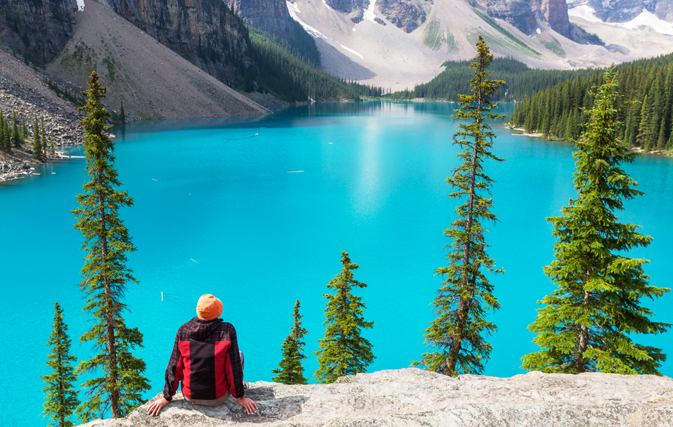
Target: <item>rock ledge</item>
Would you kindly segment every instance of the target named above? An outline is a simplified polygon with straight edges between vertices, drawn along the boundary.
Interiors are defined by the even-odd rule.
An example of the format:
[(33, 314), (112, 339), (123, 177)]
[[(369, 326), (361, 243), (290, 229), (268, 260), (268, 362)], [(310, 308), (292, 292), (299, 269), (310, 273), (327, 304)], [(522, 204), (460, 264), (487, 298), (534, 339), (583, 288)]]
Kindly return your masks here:
[(626, 376), (597, 373), (574, 375), (531, 373), (504, 378), (464, 375), (455, 379), (413, 368), (389, 370), (343, 378), (335, 384), (290, 386), (264, 382), (251, 383), (246, 395), (257, 401), (260, 409), (258, 415), (246, 415), (233, 399), (218, 407), (212, 408), (190, 404), (179, 395), (155, 418), (146, 415), (146, 404), (122, 420), (100, 420), (84, 425), (88, 427), (154, 426), (161, 427), (280, 426), (308, 427), (313, 426), (347, 427), (366, 426), (518, 426), (544, 427), (549, 426), (673, 426), (673, 378), (651, 376)]

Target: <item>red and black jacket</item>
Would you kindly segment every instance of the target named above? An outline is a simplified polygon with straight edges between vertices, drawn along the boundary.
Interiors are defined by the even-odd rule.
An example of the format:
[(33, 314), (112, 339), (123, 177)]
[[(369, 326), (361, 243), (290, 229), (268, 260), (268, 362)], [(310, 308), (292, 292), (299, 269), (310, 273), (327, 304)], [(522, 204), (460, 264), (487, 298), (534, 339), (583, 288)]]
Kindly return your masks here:
[(177, 390), (180, 381), (182, 381), (182, 392), (188, 399), (213, 400), (221, 398), (228, 391), (236, 398), (244, 397), (243, 375), (235, 328), (229, 323), (225, 323), (221, 319), (205, 320), (195, 317), (180, 327), (177, 333), (173, 350), (165, 375), (164, 398), (170, 401)]

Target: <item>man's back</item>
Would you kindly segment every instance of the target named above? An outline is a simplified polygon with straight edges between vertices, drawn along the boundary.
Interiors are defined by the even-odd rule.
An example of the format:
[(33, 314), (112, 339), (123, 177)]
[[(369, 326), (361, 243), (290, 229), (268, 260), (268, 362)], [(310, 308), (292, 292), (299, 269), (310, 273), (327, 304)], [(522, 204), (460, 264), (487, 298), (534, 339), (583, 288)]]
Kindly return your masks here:
[(180, 381), (182, 381), (182, 392), (188, 399), (213, 400), (222, 398), (228, 391), (236, 397), (244, 396), (241, 363), (235, 328), (229, 323), (224, 322), (220, 319), (204, 320), (195, 317), (180, 327), (177, 333), (173, 353), (166, 374), (166, 386), (164, 392), (165, 397), (174, 394)]
[(223, 310), (223, 303), (212, 295), (206, 294), (201, 296), (197, 304), (197, 316), (181, 326), (177, 332), (172, 353), (165, 375), (165, 386), (162, 398), (152, 403), (148, 408), (148, 414), (158, 415), (162, 408), (170, 402), (182, 381), (182, 391), (185, 398), (197, 404), (213, 406), (222, 404), (231, 394), (249, 415), (257, 411), (257, 404), (244, 396), (242, 355), (239, 350), (236, 332), (232, 324), (223, 322), (219, 317)]

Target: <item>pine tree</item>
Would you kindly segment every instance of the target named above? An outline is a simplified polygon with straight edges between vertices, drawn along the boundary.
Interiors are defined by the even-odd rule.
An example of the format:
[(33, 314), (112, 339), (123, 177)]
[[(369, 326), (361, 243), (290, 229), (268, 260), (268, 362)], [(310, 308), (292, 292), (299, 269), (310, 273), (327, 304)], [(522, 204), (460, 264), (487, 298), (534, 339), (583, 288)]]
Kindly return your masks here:
[(302, 340), (303, 336), (308, 333), (301, 325), (301, 316), (299, 313), (300, 303), (297, 299), (294, 308), (293, 317), (294, 321), (292, 330), (285, 339), (282, 345), (283, 360), (279, 363), (279, 368), (271, 372), (278, 375), (272, 378), (274, 382), (285, 384), (307, 384), (308, 380), (303, 375), (304, 370), (302, 365), (301, 360), (307, 358), (303, 353), (303, 348), (305, 344)]
[(55, 157), (55, 147), (53, 139), (53, 137), (50, 137), (49, 146), (49, 151), (51, 156), (54, 157)]
[(123, 126), (126, 122), (125, 113), (123, 102), (121, 103), (120, 116), (120, 121)]
[(28, 136), (26, 121), (25, 123), (25, 118), (22, 114), (21, 121), (21, 133), (20, 137), (22, 145), (23, 143), (27, 138)]
[(615, 211), (622, 211), (624, 202), (643, 193), (633, 188), (638, 184), (620, 168), (620, 163), (632, 163), (637, 155), (615, 138), (619, 124), (616, 120), (617, 81), (614, 72), (607, 70), (604, 82), (593, 95), (595, 99), (594, 108), (588, 111), (590, 120), (574, 154), (576, 169), (574, 184), (578, 191), (578, 197), (562, 210), (562, 216), (547, 219), (555, 226), (553, 234), (557, 240), (554, 249), (556, 259), (543, 270), (558, 288), (540, 302), (544, 307), (538, 310), (538, 317), (529, 328), (536, 336), (533, 342), (543, 349), (523, 357), (523, 369), (557, 373), (605, 372), (624, 374), (660, 374), (657, 369), (666, 358), (659, 348), (633, 343), (635, 334), (661, 333), (671, 326), (650, 320), (653, 313), (639, 304), (641, 299), (659, 297), (670, 290), (649, 285), (643, 266), (648, 260), (627, 258), (626, 254), (632, 248), (648, 246), (653, 238), (639, 234), (637, 225), (619, 223)]
[(75, 425), (70, 419), (80, 402), (77, 396), (77, 391), (73, 384), (76, 378), (72, 364), (76, 361), (76, 357), (70, 355), (70, 349), (71, 341), (67, 333), (67, 326), (64, 321), (63, 309), (56, 302), (53, 329), (48, 342), (52, 349), (46, 365), (53, 371), (47, 375), (41, 376), (45, 384), (43, 390), (46, 394), (46, 401), (43, 405), (45, 409), (42, 415), (50, 417), (51, 422), (48, 427), (68, 427)]
[(18, 124), (17, 116), (15, 111), (13, 111), (13, 120), (12, 131), (13, 143), (15, 148), (21, 148), (23, 141), (21, 138), (19, 131)]
[(318, 356), (319, 369), (313, 374), (317, 382), (332, 383), (339, 377), (364, 372), (374, 359), (371, 342), (361, 336), (362, 329), (373, 328), (373, 322), (365, 322), (362, 311), (366, 307), (361, 298), (352, 294), (353, 287), (366, 288), (366, 284), (355, 281), (352, 270), (356, 270), (360, 267), (351, 261), (348, 254), (344, 251), (341, 255), (341, 262), (343, 266), (340, 273), (328, 283), (328, 288), (336, 293), (322, 295), (328, 300), (325, 310), (326, 321), (323, 323), (326, 327), (324, 338), (319, 340), (320, 350), (314, 353)]
[(33, 158), (40, 160), (43, 158), (42, 147), (39, 130), (37, 116), (36, 116), (34, 120), (33, 131), (33, 155), (32, 153)]
[(114, 144), (106, 134), (108, 127), (104, 121), (110, 115), (101, 103), (107, 89), (100, 85), (97, 73), (93, 72), (88, 82), (87, 103), (79, 110), (89, 113), (80, 123), (86, 132), (84, 145), (88, 182), (83, 185), (84, 193), (77, 196), (80, 207), (73, 211), (77, 221), (75, 227), (86, 239), (82, 247), (87, 253), (82, 271), (84, 278), (79, 288), (88, 296), (84, 310), (93, 316), (94, 324), (80, 339), (84, 342), (91, 342), (98, 353), (88, 360), (81, 362), (77, 369), (79, 374), (88, 373), (98, 376), (85, 382), (89, 397), (76, 411), (83, 422), (102, 416), (110, 409), (113, 418), (125, 416), (135, 407), (143, 402), (142, 393), (149, 389), (148, 380), (141, 375), (145, 370), (145, 363), (130, 352), (137, 347), (142, 347), (142, 335), (137, 328), (128, 328), (122, 316), (126, 306), (122, 301), (128, 282), (137, 282), (127, 266), (127, 253), (135, 250), (127, 229), (119, 216), (119, 209), (134, 205), (127, 192), (118, 191), (117, 187), (122, 185), (114, 168)]
[(5, 135), (6, 131), (5, 126), (5, 122), (2, 110), (0, 110), (0, 149), (4, 151), (8, 150), (8, 148), (5, 144)]
[(646, 151), (649, 147), (647, 146), (649, 139), (649, 133), (650, 129), (649, 122), (649, 110), (648, 97), (646, 94), (642, 103), (640, 118), (640, 123), (638, 128), (637, 143)]
[(12, 148), (11, 134), (11, 130), (8, 122), (7, 119), (3, 119), (3, 140), (2, 142), (7, 152), (11, 152)]
[(472, 95), (459, 95), (459, 108), (453, 118), (470, 122), (459, 124), (459, 130), (452, 140), (462, 148), (458, 156), (462, 162), (454, 171), (453, 176), (446, 180), (455, 191), (449, 196), (456, 199), (467, 197), (466, 202), (456, 208), (458, 217), (444, 233), (451, 241), (447, 258), (449, 265), (434, 271), (446, 277), (433, 302), (434, 311), (438, 316), (425, 331), (425, 340), (435, 351), (423, 354), (423, 360), (414, 364), (424, 366), (429, 370), (453, 376), (463, 373), (481, 373), (493, 347), (483, 339), (485, 334), (491, 334), (497, 330), (496, 325), (484, 319), (486, 310), (496, 310), (501, 306), (493, 294), (493, 285), (488, 282), (485, 272), (497, 273), (493, 259), (488, 256), (484, 237), (486, 230), (481, 221), (497, 221), (496, 215), (491, 212), (493, 200), (490, 196), (490, 186), (494, 181), (484, 173), (484, 162), (488, 160), (503, 161), (492, 153), (493, 132), (486, 122), (487, 118), (495, 119), (505, 116), (492, 113), (497, 106), (489, 100), (504, 82), (488, 79), (487, 69), (494, 57), (480, 35), (476, 56), (471, 65), (474, 70), (474, 78), (470, 80)]
[(44, 126), (44, 118), (45, 117), (41, 116), (41, 132), (42, 152), (45, 158), (46, 157), (49, 151), (48, 150), (48, 142), (47, 137)]

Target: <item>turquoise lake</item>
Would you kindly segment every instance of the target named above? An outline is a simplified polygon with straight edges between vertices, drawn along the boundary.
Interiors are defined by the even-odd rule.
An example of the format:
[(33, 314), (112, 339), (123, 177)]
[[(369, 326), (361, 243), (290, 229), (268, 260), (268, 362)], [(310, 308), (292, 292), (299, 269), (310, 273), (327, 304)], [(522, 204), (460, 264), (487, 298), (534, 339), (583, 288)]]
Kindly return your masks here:
[[(375, 360), (369, 371), (407, 367), (424, 352), (423, 331), (434, 317), (430, 305), (443, 280), (433, 270), (445, 265), (445, 230), (456, 217), (447, 179), (457, 165), (456, 148), (450, 141), (458, 126), (450, 116), (456, 104), (371, 102), (367, 103), (330, 103), (292, 108), (268, 117), (222, 120), (196, 120), (140, 123), (116, 130), (116, 167), (136, 206), (121, 212), (138, 250), (128, 258), (139, 284), (128, 284), (126, 324), (141, 328), (146, 345), (136, 353), (145, 360), (152, 389), (148, 397), (160, 392), (176, 329), (195, 315), (195, 303), (202, 293), (215, 293), (225, 304), (223, 318), (235, 325), (246, 360), (246, 381), (270, 380), (280, 358), (280, 345), (291, 327), (293, 302), (298, 298), (308, 334), (305, 373), (310, 377), (316, 369), (317, 340), (322, 337), (325, 286), (340, 270), (340, 252), (345, 249), (360, 267), (354, 277), (369, 287), (357, 291), (367, 305), (365, 316), (375, 327), (363, 334), (372, 341)], [(46, 426), (42, 415), (42, 383), (56, 300), (63, 306), (74, 353), (81, 359), (91, 355), (91, 347), (78, 341), (88, 324), (79, 285), (83, 254), (71, 211), (85, 179), (84, 159), (76, 158), (43, 167), (39, 175), (0, 186), (0, 287), (0, 327), (4, 335), (3, 368), (0, 385), (6, 396), (0, 400), (0, 426)], [(572, 145), (513, 135), (497, 122), (495, 152), (507, 162), (486, 164), (493, 179), (494, 209), (501, 222), (489, 226), (490, 254), (507, 273), (491, 278), (503, 308), (490, 316), (500, 330), (488, 340), (495, 346), (484, 374), (495, 376), (520, 375), (520, 357), (536, 349), (527, 326), (536, 318), (536, 302), (555, 289), (541, 269), (552, 261), (554, 240), (546, 217), (558, 214), (574, 195)], [(648, 248), (632, 251), (632, 256), (651, 260), (646, 269), (653, 285), (672, 288), (671, 271), (673, 248), (673, 159), (642, 155), (634, 164), (624, 166), (646, 194), (628, 203), (620, 219), (643, 226), (641, 231), (655, 239)], [(661, 371), (673, 377), (673, 331), (659, 336), (636, 337), (636, 341), (662, 348), (670, 357)], [(654, 301), (643, 301), (657, 314), (656, 320), (673, 323), (673, 293)], [(73, 148), (71, 154), (82, 155), (82, 148)]]

